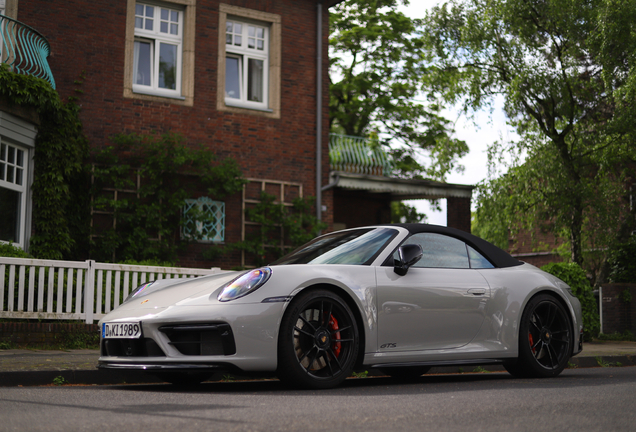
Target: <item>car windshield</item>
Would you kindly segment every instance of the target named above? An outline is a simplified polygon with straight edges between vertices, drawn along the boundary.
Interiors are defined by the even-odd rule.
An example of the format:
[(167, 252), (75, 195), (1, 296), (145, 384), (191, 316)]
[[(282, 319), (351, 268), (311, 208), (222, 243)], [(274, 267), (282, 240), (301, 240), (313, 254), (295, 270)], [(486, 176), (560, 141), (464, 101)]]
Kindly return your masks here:
[(319, 237), (304, 245), (287, 255), (272, 263), (272, 265), (299, 264), (335, 264), (368, 265), (372, 262), (387, 243), (397, 234), (396, 230), (385, 228), (372, 228), (337, 232)]

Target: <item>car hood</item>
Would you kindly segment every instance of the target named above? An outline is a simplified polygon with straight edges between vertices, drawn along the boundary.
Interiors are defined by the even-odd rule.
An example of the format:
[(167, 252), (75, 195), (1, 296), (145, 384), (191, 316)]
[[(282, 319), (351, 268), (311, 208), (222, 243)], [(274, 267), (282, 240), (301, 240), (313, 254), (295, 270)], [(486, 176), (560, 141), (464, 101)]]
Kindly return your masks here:
[(370, 298), (368, 294), (370, 288), (375, 286), (375, 268), (371, 266), (341, 265), (301, 265), (271, 266), (272, 275), (264, 286), (245, 296), (226, 302), (220, 302), (217, 298), (223, 286), (244, 272), (230, 272), (186, 280), (162, 280), (154, 283), (132, 299), (124, 303), (112, 312), (108, 318), (154, 314), (170, 308), (179, 307), (224, 306), (261, 303), (273, 298), (285, 302), (298, 292), (306, 287), (326, 284), (338, 287), (348, 292), (356, 299)]
[(240, 272), (231, 271), (202, 277), (186, 279), (165, 279), (157, 281), (153, 283), (141, 293), (120, 305), (116, 310), (119, 312), (130, 310), (151, 309), (156, 310), (179, 304), (183, 302), (202, 297), (207, 297), (226, 283), (238, 276)]

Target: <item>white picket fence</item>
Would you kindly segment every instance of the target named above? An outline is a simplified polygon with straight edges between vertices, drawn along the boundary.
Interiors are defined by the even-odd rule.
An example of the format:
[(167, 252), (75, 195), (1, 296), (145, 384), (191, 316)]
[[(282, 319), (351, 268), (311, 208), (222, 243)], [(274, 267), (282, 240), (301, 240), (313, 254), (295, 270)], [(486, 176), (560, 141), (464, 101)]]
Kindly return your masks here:
[(190, 278), (223, 272), (219, 268), (205, 269), (161, 267), (101, 263), (90, 260), (79, 262), (0, 257), (0, 318), (82, 320), (89, 324), (101, 318), (121, 303), (135, 287), (149, 281), (174, 278)]

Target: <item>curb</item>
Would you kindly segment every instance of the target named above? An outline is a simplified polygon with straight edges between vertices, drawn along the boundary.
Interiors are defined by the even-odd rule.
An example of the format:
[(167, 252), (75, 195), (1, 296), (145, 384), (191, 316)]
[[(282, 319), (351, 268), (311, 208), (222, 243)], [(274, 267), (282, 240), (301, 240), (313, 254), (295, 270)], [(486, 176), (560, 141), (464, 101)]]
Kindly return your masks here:
[[(38, 371), (18, 371), (0, 372), (0, 387), (39, 386), (54, 385), (55, 380), (71, 385), (105, 385), (136, 384), (148, 384), (165, 383), (160, 379), (144, 371), (108, 370), (60, 370)], [(600, 356), (596, 357), (572, 357), (569, 363), (576, 368), (636, 366), (636, 356)], [(450, 374), (484, 372), (506, 372), (501, 365), (494, 365), (479, 366), (471, 365), (462, 367), (458, 366), (433, 367), (428, 374)], [(368, 376), (385, 376), (379, 370), (368, 370)], [(254, 377), (232, 375), (238, 380), (254, 379)]]
[(57, 380), (64, 384), (79, 385), (114, 385), (130, 383), (137, 383), (141, 384), (152, 383), (162, 383), (163, 381), (149, 374), (137, 371), (111, 371), (107, 372), (95, 369), (97, 370), (68, 370), (46, 371), (22, 371), (0, 372), (0, 387), (40, 386), (55, 385), (54, 381)]

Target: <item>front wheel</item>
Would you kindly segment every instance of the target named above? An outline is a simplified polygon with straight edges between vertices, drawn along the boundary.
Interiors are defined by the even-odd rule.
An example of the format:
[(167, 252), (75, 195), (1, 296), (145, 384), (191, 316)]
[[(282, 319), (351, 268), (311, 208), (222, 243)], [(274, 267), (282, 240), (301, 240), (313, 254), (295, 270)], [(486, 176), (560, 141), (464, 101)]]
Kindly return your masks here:
[(329, 291), (321, 290), (314, 290), (300, 293), (288, 307), (282, 319), (278, 345), (278, 365), (277, 374), (284, 383), (297, 387), (319, 389), (335, 387), (344, 381), (351, 373), (356, 361), (359, 345), (359, 335), (356, 321), (348, 305), (337, 295)]
[(528, 303), (521, 318), (519, 340), (519, 357), (514, 361), (505, 361), (504, 366), (512, 375), (520, 377), (533, 377), (537, 378), (557, 376), (562, 372), (572, 354), (573, 338), (570, 321), (567, 312), (560, 302), (550, 295), (543, 294), (532, 298)]

